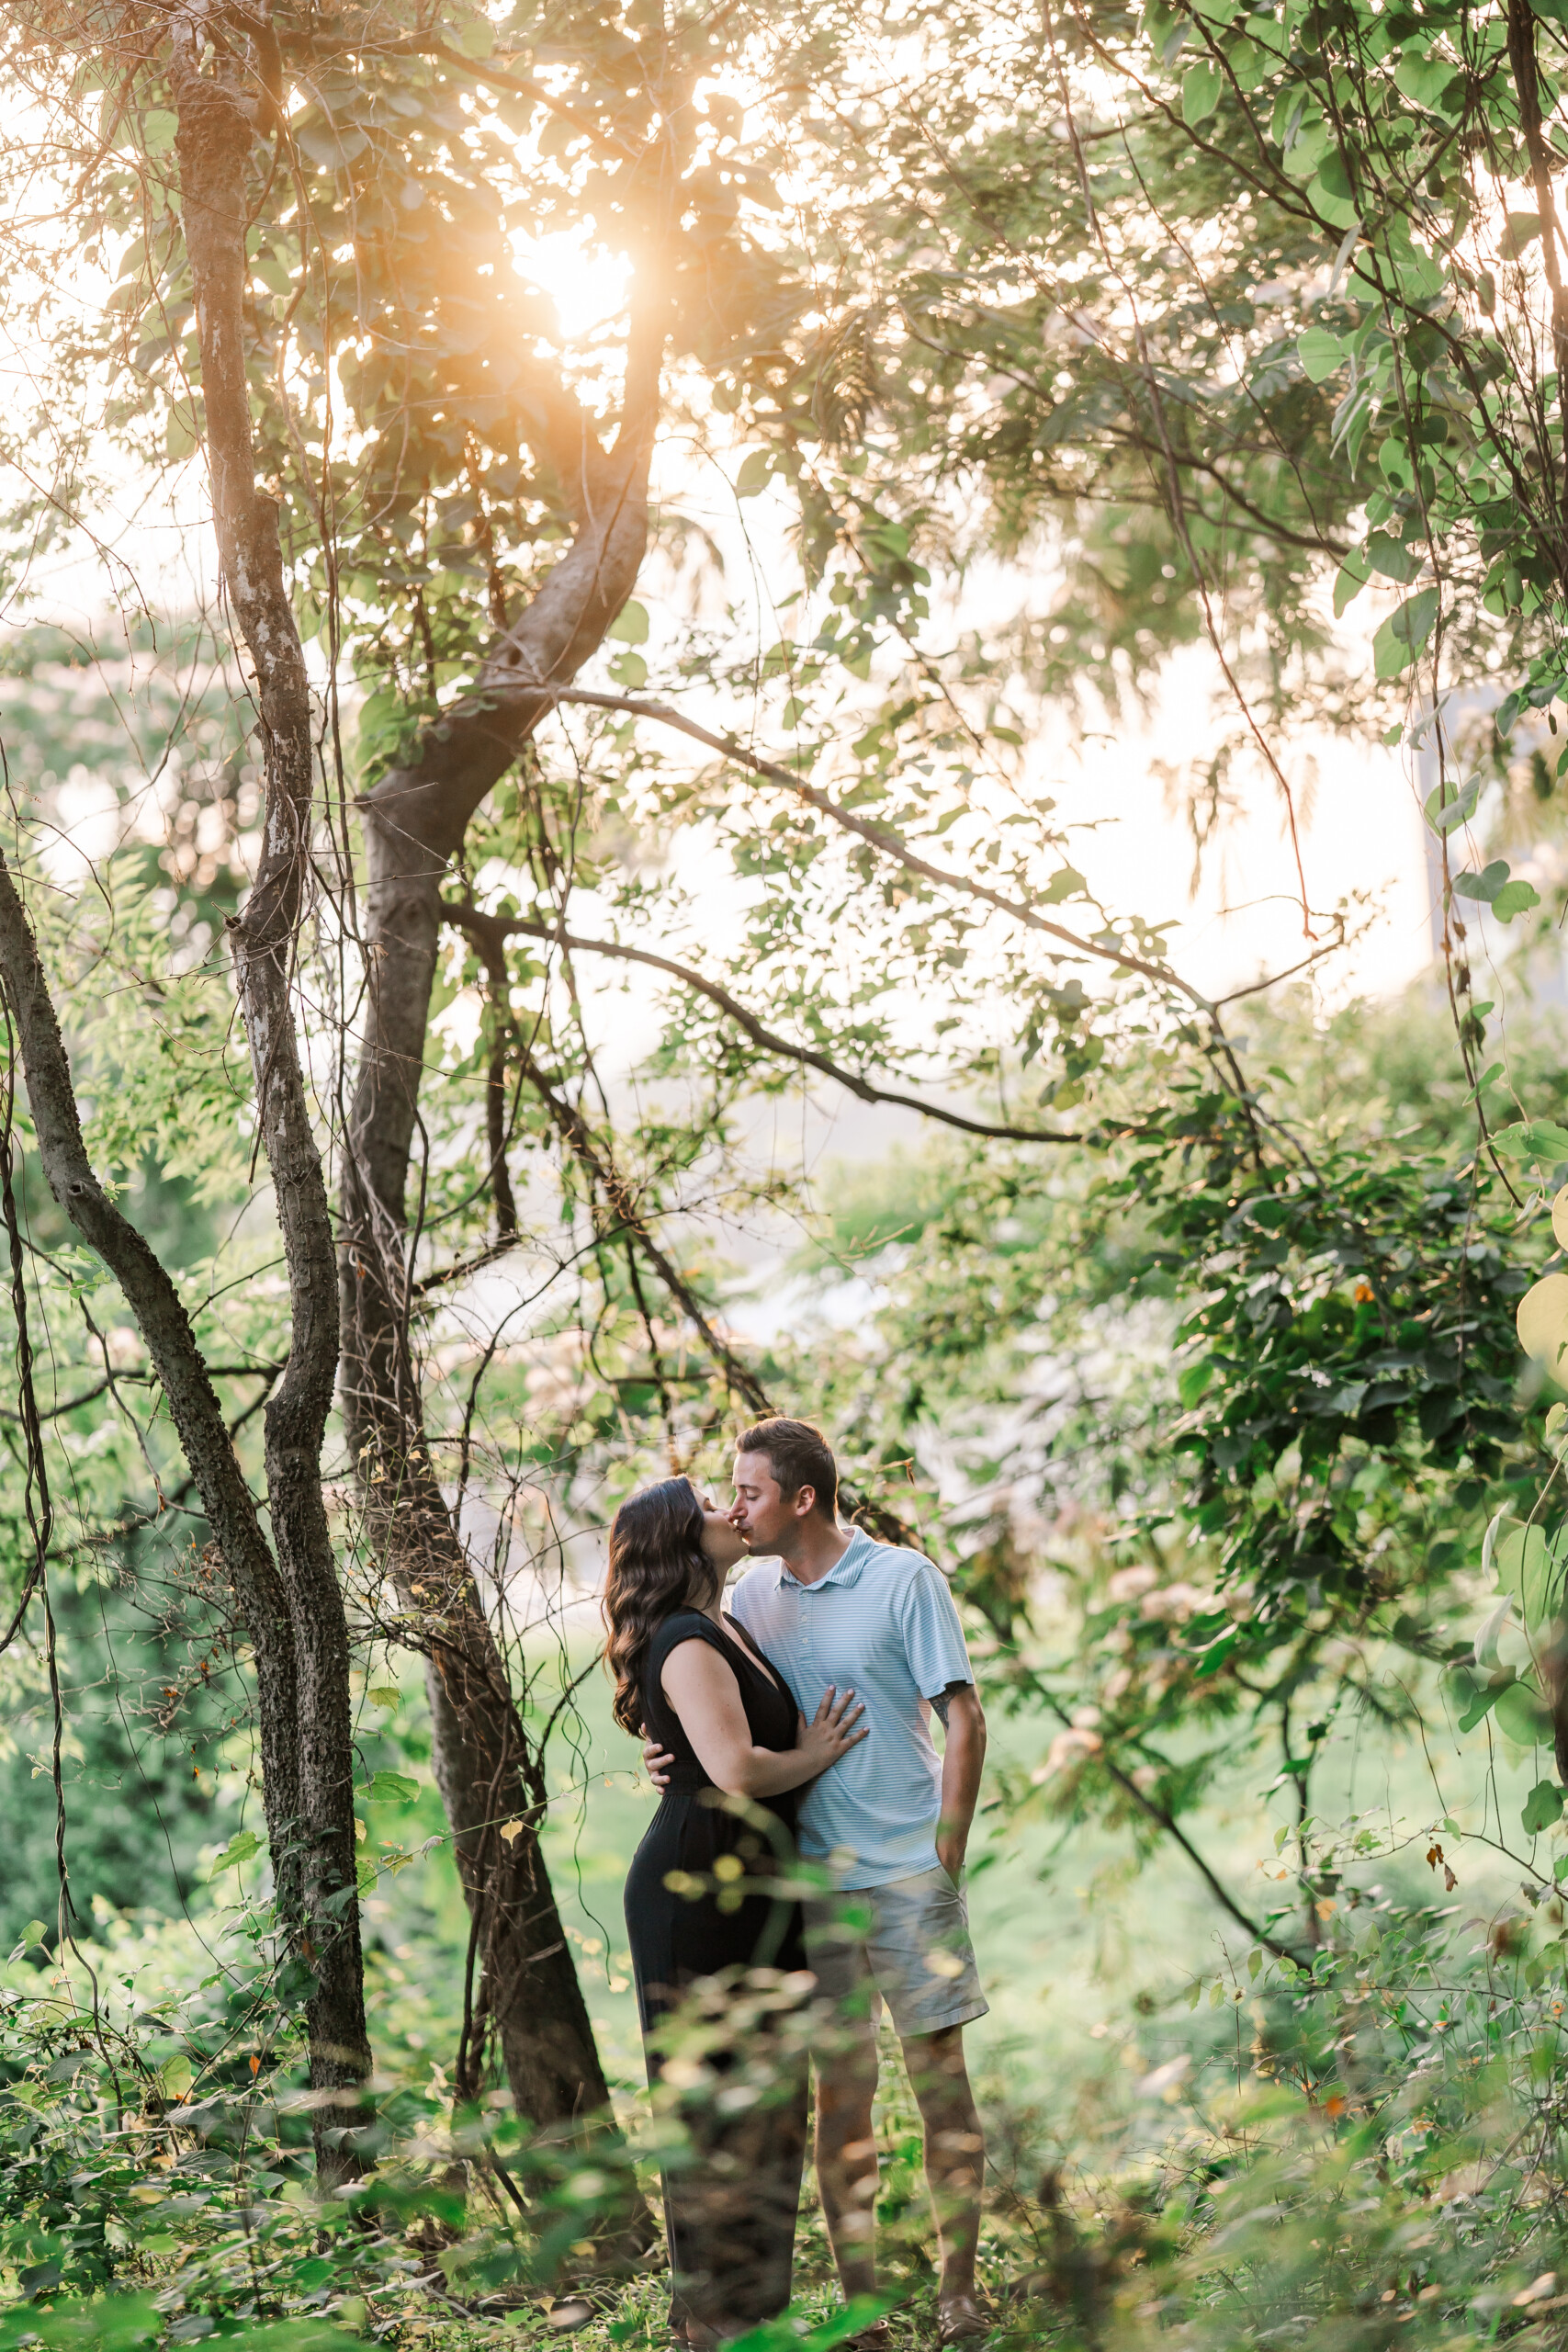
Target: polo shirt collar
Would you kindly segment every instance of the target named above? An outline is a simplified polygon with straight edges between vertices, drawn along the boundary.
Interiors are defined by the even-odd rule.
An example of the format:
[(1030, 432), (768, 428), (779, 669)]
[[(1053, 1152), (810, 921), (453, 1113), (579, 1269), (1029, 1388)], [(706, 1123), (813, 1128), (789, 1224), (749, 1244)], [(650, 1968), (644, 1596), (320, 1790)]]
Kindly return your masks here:
[(870, 1552), (877, 1548), (874, 1540), (863, 1530), (854, 1529), (842, 1556), (824, 1577), (815, 1579), (810, 1586), (802, 1585), (793, 1575), (783, 1561), (779, 1562), (775, 1577), (775, 1589), (782, 1589), (786, 1583), (796, 1586), (801, 1589), (817, 1589), (830, 1584), (852, 1586), (859, 1580)]

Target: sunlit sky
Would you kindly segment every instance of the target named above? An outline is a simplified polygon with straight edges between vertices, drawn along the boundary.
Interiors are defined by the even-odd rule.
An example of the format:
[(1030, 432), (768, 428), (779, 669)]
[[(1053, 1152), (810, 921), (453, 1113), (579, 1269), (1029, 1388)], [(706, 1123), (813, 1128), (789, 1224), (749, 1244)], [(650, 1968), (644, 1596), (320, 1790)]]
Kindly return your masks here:
[[(1168, 940), (1177, 968), (1205, 992), (1219, 995), (1293, 962), (1305, 952), (1294, 865), (1278, 788), (1260, 772), (1237, 776), (1245, 806), (1209, 844), (1193, 888), (1194, 845), (1166, 780), (1211, 749), (1218, 730), (1221, 682), (1208, 648), (1198, 645), (1170, 662), (1152, 713), (1076, 731), (1048, 712), (1027, 755), (1031, 789), (1050, 790), (1066, 824), (1094, 829), (1076, 835), (1070, 855), (1107, 906), (1157, 921), (1178, 918)], [(1318, 972), (1326, 1000), (1394, 993), (1432, 960), (1431, 892), (1409, 755), (1328, 736), (1298, 736), (1276, 747), (1294, 788), (1309, 897), (1319, 910), (1362, 893), (1359, 938)], [(714, 460), (671, 439), (661, 452), (657, 490), (664, 502), (704, 524), (726, 556), (726, 594), (742, 605), (742, 624), (765, 643), (778, 631), (769, 603), (791, 574), (782, 495), (738, 503), (728, 486), (745, 451), (741, 443)], [(146, 491), (128, 484), (118, 511), (97, 519), (150, 605), (175, 608), (209, 601), (217, 574), (200, 457)], [(520, 266), (555, 300), (564, 337), (573, 341), (616, 319), (626, 296), (627, 263), (594, 253), (581, 236), (513, 240)], [(114, 586), (102, 561), (81, 548), (46, 558), (33, 575), (34, 610), (78, 618), (108, 609)], [(940, 624), (973, 627), (1029, 599), (1027, 568), (973, 572)], [(1381, 611), (1366, 595), (1340, 625), (1351, 651), (1367, 649)], [(88, 856), (107, 846), (107, 815), (96, 819), (85, 789), (79, 808), (81, 850)], [(650, 654), (673, 636), (680, 617), (644, 590), (654, 620)], [(615, 997), (617, 1031), (628, 1054), (642, 1041), (623, 997)]]

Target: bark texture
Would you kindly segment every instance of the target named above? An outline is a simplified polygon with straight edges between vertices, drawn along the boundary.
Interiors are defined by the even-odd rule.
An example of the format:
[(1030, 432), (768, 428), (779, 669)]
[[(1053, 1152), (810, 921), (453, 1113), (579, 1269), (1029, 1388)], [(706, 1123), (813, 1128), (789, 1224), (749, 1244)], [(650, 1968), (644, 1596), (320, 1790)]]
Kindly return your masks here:
[[(243, 915), (230, 926), (236, 987), (254, 1071), (258, 1118), (287, 1257), (291, 1342), (287, 1368), (265, 1409), (265, 1464), (271, 1532), (292, 1634), (295, 1664), (299, 1912), (293, 1929), (316, 1983), (308, 2008), (313, 2087), (356, 2096), (370, 2074), (355, 1879), (348, 1631), (322, 1495), (321, 1450), (335, 1384), (339, 1331), (335, 1251), (324, 1172), (315, 1140), (294, 1014), (294, 958), (309, 868), (315, 759), (306, 663), (283, 577), (276, 508), (256, 487), (244, 352), (243, 301), (247, 273), (244, 182), (252, 144), (254, 82), (227, 46), (204, 65), (198, 18), (175, 26), (173, 72), (181, 205), (197, 324), (213, 511), (224, 591), (253, 666), (266, 781), (259, 871)], [(318, 2135), (323, 2165), (340, 2177), (355, 2168), (352, 2157)]]
[[(575, 540), (522, 616), (494, 644), (473, 695), (427, 730), (411, 764), (388, 773), (362, 802), (365, 872), (361, 902), (367, 970), (366, 1029), (352, 1109), (342, 1201), (342, 1404), (358, 1471), (368, 1534), (427, 1653), (435, 1774), (452, 1828), (479, 1971), (478, 2011), (463, 2045), (464, 2088), (475, 2088), (484, 2024), (494, 2024), (516, 2109), (540, 2127), (572, 2126), (608, 2110), (608, 2091), (536, 1832), (545, 1797), (494, 1631), (436, 1480), (408, 1332), (412, 1270), (406, 1200), (443, 908), (439, 885), (483, 798), (518, 755), (560, 685), (577, 673), (630, 594), (647, 546), (649, 476), (662, 329), (644, 322), (629, 371), (626, 415), (609, 452), (578, 413), (557, 413), (551, 453), (559, 476), (573, 486)], [(491, 1158), (502, 1145), (502, 1079), (493, 1072), (491, 1091)], [(510, 1196), (498, 1190), (498, 1215), (506, 1222)]]

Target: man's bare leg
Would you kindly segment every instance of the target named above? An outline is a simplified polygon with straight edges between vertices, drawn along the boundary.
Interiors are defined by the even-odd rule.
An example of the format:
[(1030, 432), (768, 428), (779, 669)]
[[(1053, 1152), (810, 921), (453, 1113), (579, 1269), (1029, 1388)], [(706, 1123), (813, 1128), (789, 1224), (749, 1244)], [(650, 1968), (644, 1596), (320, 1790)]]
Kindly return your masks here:
[(846, 2023), (841, 2044), (817, 2061), (815, 2160), (819, 2197), (836, 2265), (847, 2301), (874, 2291), (874, 2209), (879, 2177), (872, 2111), (878, 2078), (875, 2018)]
[[(939, 2305), (944, 2323), (944, 2340), (953, 2340), (948, 2323), (964, 2316), (963, 2306), (975, 2308), (975, 2273), (984, 2174), (984, 2137), (966, 2069), (960, 2025), (905, 2040), (903, 2049), (907, 2070), (922, 2119), (927, 2177), (936, 2222), (942, 2263)], [(983, 2323), (969, 2332), (984, 2334)]]

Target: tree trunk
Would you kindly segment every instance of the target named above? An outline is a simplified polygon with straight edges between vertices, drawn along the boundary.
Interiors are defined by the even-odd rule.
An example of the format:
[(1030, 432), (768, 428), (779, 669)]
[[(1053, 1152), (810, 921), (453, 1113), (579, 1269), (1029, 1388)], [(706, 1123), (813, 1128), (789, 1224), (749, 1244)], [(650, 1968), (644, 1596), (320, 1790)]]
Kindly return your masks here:
[[(253, 1067), (257, 1107), (289, 1276), (290, 1344), (287, 1371), (265, 1408), (265, 1461), (271, 1532), (291, 1623), (297, 1685), (298, 1840), (301, 1849), (298, 1941), (315, 1982), (307, 2007), (313, 2086), (356, 2107), (372, 2067), (365, 2018), (355, 1860), (348, 1634), (321, 1488), (321, 1450), (337, 1374), (338, 1293), (330, 1208), (299, 1056), (291, 982), (311, 842), (314, 757), (307, 668), (283, 578), (276, 507), (255, 488), (242, 303), (247, 274), (244, 181), (252, 143), (254, 83), (227, 44), (201, 72), (202, 19), (195, 14), (174, 26), (172, 73), (181, 202), (199, 339), (207, 445), (222, 582), (254, 666), (265, 756), (265, 793), (261, 863), (243, 916), (230, 926), (236, 986)], [(359, 2168), (324, 2108), (318, 2109), (318, 2157), (328, 2179), (350, 2177)]]
[[(608, 2110), (608, 2091), (536, 1831), (544, 1792), (496, 1638), (435, 1476), (409, 1334), (407, 1186), (441, 922), (440, 882), (480, 803), (551, 706), (550, 688), (573, 677), (631, 594), (646, 547), (648, 472), (662, 329), (643, 329), (641, 366), (629, 371), (626, 419), (609, 456), (580, 418), (577, 445), (561, 470), (581, 486), (577, 537), (523, 616), (491, 651), (473, 696), (430, 727), (412, 763), (385, 775), (362, 802), (366, 871), (361, 903), (367, 971), (367, 1030), (353, 1104), (342, 1198), (342, 1402), (370, 1533), (427, 1655), (435, 1772), (452, 1829), (480, 1970), (478, 2017), (494, 2023), (515, 2108), (541, 2128), (579, 2123)], [(478, 2043), (466, 2031), (462, 2070), (475, 2088)]]

